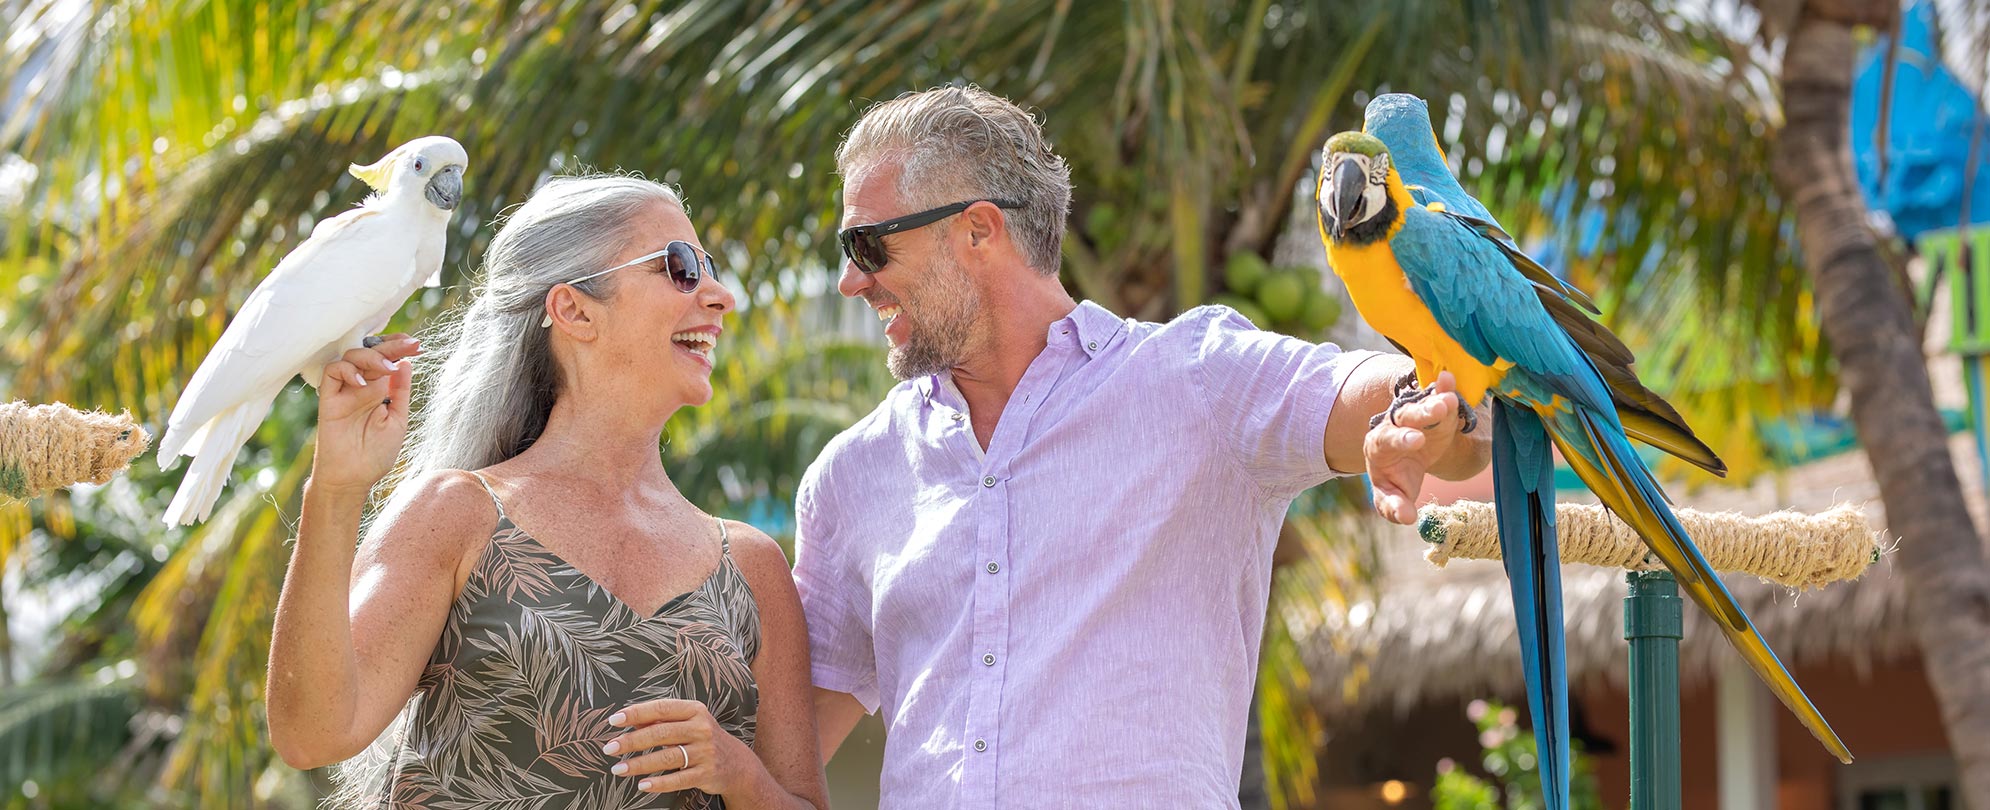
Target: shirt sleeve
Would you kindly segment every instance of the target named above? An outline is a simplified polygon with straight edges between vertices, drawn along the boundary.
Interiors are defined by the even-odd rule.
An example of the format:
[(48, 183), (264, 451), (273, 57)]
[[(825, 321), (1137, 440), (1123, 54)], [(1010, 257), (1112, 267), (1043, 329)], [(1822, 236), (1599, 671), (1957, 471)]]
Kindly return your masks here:
[(865, 581), (847, 561), (848, 553), (837, 535), (835, 514), (817, 501), (819, 469), (811, 469), (797, 491), (794, 578), (805, 617), (810, 645), (812, 683), (819, 688), (852, 694), (869, 714), (878, 711), (880, 700), (869, 611), (863, 608), (871, 602)]
[(1328, 418), (1344, 383), (1363, 362), (1383, 354), (1370, 351), (1344, 352), (1333, 344), (1317, 344), (1258, 329), (1237, 312), (1226, 307), (1204, 307), (1202, 336), (1192, 375), (1208, 409), (1221, 442), (1234, 453), (1247, 474), (1273, 496), (1290, 497), (1337, 475), (1326, 463), (1324, 439)]

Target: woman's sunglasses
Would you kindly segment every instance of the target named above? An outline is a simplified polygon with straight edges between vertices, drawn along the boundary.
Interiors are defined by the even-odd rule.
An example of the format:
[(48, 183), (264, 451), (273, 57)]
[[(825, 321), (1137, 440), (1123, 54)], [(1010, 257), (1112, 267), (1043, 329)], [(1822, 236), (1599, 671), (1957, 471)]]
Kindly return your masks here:
[[(570, 280), (564, 283), (575, 284), (605, 275), (616, 270), (645, 263), (661, 257), (665, 259), (665, 270), (678, 290), (687, 294), (694, 293), (704, 277), (712, 275), (716, 272), (714, 262), (709, 254), (684, 241), (676, 240), (668, 243), (665, 248), (636, 258), (624, 263)], [(551, 316), (549, 312), (542, 321), (542, 328), (551, 326)]]
[(684, 241), (671, 241), (661, 250), (638, 257), (622, 264), (574, 279), (565, 283), (576, 284), (627, 267), (641, 264), (661, 257), (665, 258), (665, 269), (678, 290), (688, 294), (694, 292), (704, 277), (715, 272), (715, 267), (709, 254)]
[(1012, 201), (991, 199), (960, 202), (876, 223), (853, 226), (839, 232), (838, 237), (844, 256), (864, 273), (877, 273), (890, 261), (882, 238), (887, 235), (914, 230), (959, 213), (980, 202), (988, 202), (1002, 209), (1018, 209), (1024, 207), (1022, 203)]

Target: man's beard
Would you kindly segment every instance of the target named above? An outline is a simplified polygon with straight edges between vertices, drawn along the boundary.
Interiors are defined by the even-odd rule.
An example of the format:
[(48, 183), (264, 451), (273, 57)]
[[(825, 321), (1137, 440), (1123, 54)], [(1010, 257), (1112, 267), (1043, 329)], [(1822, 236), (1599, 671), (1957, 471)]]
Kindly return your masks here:
[(972, 324), (980, 308), (980, 294), (967, 280), (964, 268), (950, 255), (942, 263), (929, 269), (921, 289), (915, 291), (908, 307), (902, 300), (899, 318), (910, 318), (904, 341), (891, 347), (887, 356), (887, 369), (900, 381), (940, 373), (961, 364), (970, 341)]

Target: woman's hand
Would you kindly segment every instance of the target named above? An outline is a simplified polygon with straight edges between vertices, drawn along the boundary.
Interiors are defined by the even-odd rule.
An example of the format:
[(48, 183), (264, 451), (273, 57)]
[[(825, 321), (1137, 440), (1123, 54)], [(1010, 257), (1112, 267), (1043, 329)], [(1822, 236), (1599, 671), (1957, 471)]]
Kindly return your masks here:
[(618, 775), (639, 779), (638, 790), (655, 793), (694, 789), (713, 795), (725, 795), (746, 787), (764, 769), (753, 750), (721, 728), (703, 703), (691, 700), (659, 699), (630, 706), (609, 718), (610, 724), (628, 729), (603, 746), (604, 753), (626, 757), (611, 770)]
[(366, 492), (391, 469), (407, 432), (412, 362), (406, 359), (419, 353), (419, 342), (406, 334), (395, 334), (373, 348), (349, 349), (340, 359), (325, 366), (319, 389), (318, 437), (312, 475), (313, 486), (320, 489)]

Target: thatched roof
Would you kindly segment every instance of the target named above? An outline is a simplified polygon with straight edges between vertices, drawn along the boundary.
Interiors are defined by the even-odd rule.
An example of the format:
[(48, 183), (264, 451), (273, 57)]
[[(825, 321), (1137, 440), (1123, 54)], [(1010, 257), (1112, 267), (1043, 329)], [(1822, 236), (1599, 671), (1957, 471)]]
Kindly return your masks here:
[[(1506, 577), (1497, 561), (1457, 560), (1440, 570), (1421, 559), (1425, 544), (1406, 526), (1384, 543), (1380, 595), (1342, 612), (1329, 609), (1325, 623), (1305, 634), (1302, 644), (1316, 704), (1329, 714), (1390, 708), (1400, 711), (1426, 701), (1520, 694), (1523, 690), (1516, 629)], [(1729, 576), (1726, 582), (1787, 667), (1823, 665), (1858, 670), (1914, 654), (1904, 591), (1889, 558), (1882, 558), (1860, 579), (1800, 593), (1747, 576)], [(1709, 488), (1677, 498), (1682, 505), (1710, 511), (1729, 510), (1758, 515), (1785, 507), (1818, 512), (1840, 502), (1864, 503), (1874, 526), (1884, 525), (1864, 454), (1855, 452), (1816, 461), (1745, 490)], [(1624, 572), (1571, 564), (1563, 569), (1570, 682), (1601, 678), (1624, 684), (1627, 649), (1623, 636)], [(1682, 682), (1693, 683), (1712, 677), (1722, 656), (1734, 655), (1724, 638), (1689, 600), (1684, 607), (1686, 626), (1680, 652)], [(1972, 510), (1981, 525), (1984, 504), (1967, 435), (1952, 443)]]
[[(1522, 688), (1516, 626), (1505, 574), (1496, 562), (1454, 561), (1437, 576), (1395, 579), (1378, 599), (1353, 606), (1345, 615), (1336, 614), (1308, 641), (1306, 657), (1317, 704), (1330, 711), (1390, 706), (1402, 711), (1425, 700), (1519, 694)], [(1727, 584), (1788, 667), (1822, 664), (1863, 668), (1913, 653), (1904, 596), (1885, 559), (1859, 580), (1798, 594), (1780, 586), (1730, 577)], [(1624, 572), (1572, 565), (1563, 571), (1570, 678), (1573, 683), (1600, 677), (1624, 683), (1627, 647), (1623, 638)], [(1713, 676), (1721, 656), (1734, 654), (1716, 628), (1690, 603), (1685, 606), (1685, 636), (1680, 649), (1682, 679), (1690, 681)]]

